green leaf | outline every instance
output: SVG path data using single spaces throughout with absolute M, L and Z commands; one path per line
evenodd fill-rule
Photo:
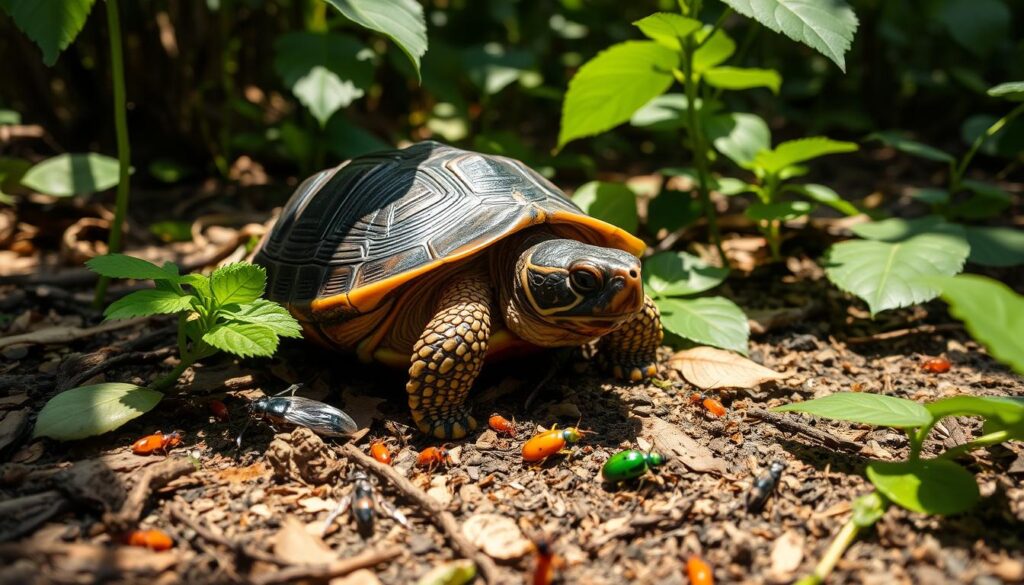
M 0 126 L 5 125 L 20 125 L 22 122 L 22 117 L 20 113 L 14 110 L 0 108 Z M 0 0 L 0 5 L 2 5 L 3 0 Z
M 185 275 L 180 278 L 180 283 L 189 285 L 198 293 L 200 297 L 209 298 L 213 296 L 210 285 L 210 277 L 194 273 Z
M 210 290 L 218 306 L 247 303 L 254 301 L 262 295 L 266 282 L 266 271 L 262 266 L 246 263 L 234 263 L 219 268 L 210 275 Z
M 964 395 L 938 400 L 925 406 L 936 420 L 950 416 L 977 416 L 996 421 L 1003 427 L 1011 427 L 1024 424 L 1024 402 L 1020 398 L 977 396 Z
M 956 161 L 953 156 L 943 151 L 923 143 L 908 139 L 893 131 L 886 131 L 882 132 L 875 132 L 868 136 L 865 140 L 878 140 L 891 147 L 908 154 L 921 158 L 934 161 L 952 164 Z
M 767 204 L 759 202 L 752 203 L 746 211 L 746 216 L 755 221 L 786 221 L 807 215 L 813 210 L 813 205 L 804 201 L 785 202 L 771 203 Z
M 40 412 L 34 428 L 33 437 L 48 437 L 62 441 L 80 439 L 105 433 L 117 428 L 154 408 L 164 395 L 156 391 L 126 383 L 102 383 L 67 390 L 50 399 Z
M 583 65 L 570 82 L 563 106 L 558 147 L 562 147 L 572 140 L 606 131 L 630 119 L 633 113 L 670 87 L 674 79 L 672 72 L 679 62 L 678 54 L 654 41 L 630 41 L 614 45 Z
M 952 276 L 960 271 L 969 253 L 969 247 L 964 240 L 952 236 L 928 233 L 916 236 L 898 243 L 863 240 L 846 241 L 834 245 L 826 252 L 826 273 L 829 279 L 840 288 L 861 298 L 868 304 L 872 317 L 881 311 L 924 302 L 938 296 L 939 289 L 922 281 L 921 276 Z
M 813 184 L 801 185 L 787 185 L 786 190 L 792 191 L 815 202 L 831 207 L 848 216 L 854 216 L 859 214 L 860 212 L 853 204 L 841 198 L 839 194 L 829 187 L 819 184 Z
M 645 36 L 675 51 L 682 51 L 681 39 L 685 38 L 702 27 L 702 23 L 700 21 L 673 13 L 659 12 L 634 22 L 633 24 L 638 27 Z
M 705 297 L 707 298 L 686 299 L 670 298 L 655 300 L 661 313 L 662 325 L 670 332 L 699 344 L 709 345 L 738 352 L 746 356 L 749 333 L 749 324 L 746 316 L 740 308 L 731 301 L 722 297 Z
M 53 157 L 36 164 L 27 171 L 21 181 L 24 186 L 45 194 L 60 197 L 89 194 L 111 188 L 119 184 L 119 164 L 116 159 L 95 153 L 86 154 L 64 154 Z
M 1020 335 L 1024 328 L 1024 297 L 1015 293 L 1003 283 L 978 275 L 961 275 L 951 278 L 930 280 L 928 284 L 937 285 L 941 291 L 942 297 L 950 306 L 950 314 L 963 322 L 971 336 L 985 347 L 998 360 L 1008 365 L 1019 374 L 1024 375 L 1024 336 Z
M 910 220 L 895 218 L 855 225 L 850 228 L 854 234 L 864 239 L 886 241 L 901 241 L 917 235 L 932 233 L 942 234 L 966 240 L 963 226 L 948 222 L 942 217 L 938 215 L 932 215 Z
M 648 128 L 652 130 L 667 130 L 679 128 L 684 128 L 687 124 L 686 116 L 688 109 L 688 101 L 685 95 L 674 93 L 667 93 L 655 97 L 633 113 L 629 120 L 630 124 L 636 127 Z M 702 111 L 704 107 L 703 100 L 698 99 L 695 101 L 698 112 Z M 710 102 L 709 109 L 717 107 L 718 102 Z
M 717 189 L 719 193 L 728 196 L 732 196 L 750 192 L 756 192 L 756 185 L 750 184 L 740 179 L 729 177 L 720 177 L 717 181 L 718 184 Z
M 187 221 L 177 221 L 170 220 L 156 222 L 150 225 L 148 229 L 154 235 L 158 237 L 162 241 L 167 243 L 193 241 L 192 228 L 193 222 Z
M 513 82 L 527 83 L 532 77 L 537 75 L 536 61 L 533 54 L 527 50 L 507 48 L 498 43 L 489 43 L 484 45 L 470 48 L 461 52 L 465 75 L 487 95 L 495 95 Z
M 426 24 L 422 6 L 416 0 L 390 0 L 386 2 L 379 0 L 325 0 L 340 11 L 345 17 L 359 25 L 387 36 L 401 48 L 413 65 L 418 79 L 420 78 L 420 61 L 428 48 Z
M 759 152 L 768 150 L 770 146 L 771 135 L 767 124 L 761 117 L 747 113 L 726 113 L 708 117 L 705 124 L 705 131 L 716 150 L 743 168 L 749 168 Z
M 739 90 L 762 87 L 770 89 L 773 93 L 778 94 L 783 80 L 777 71 L 768 69 L 725 67 L 716 67 L 705 71 L 703 75 L 704 81 L 710 85 L 721 89 L 732 90 Z
M 0 156 L 0 197 L 6 192 L 11 192 L 19 186 L 22 178 L 31 166 L 31 163 L 22 159 L 11 157 L 4 157 Z
M 1024 101 L 1024 81 L 1018 81 L 1016 82 L 1009 82 L 1003 83 L 991 88 L 987 91 L 988 95 L 1014 101 Z
M 133 292 L 110 304 L 104 312 L 106 319 L 110 320 L 162 314 L 172 314 L 184 311 L 191 310 L 193 297 L 189 295 L 180 295 L 173 291 L 149 289 Z
M 201 336 L 204 342 L 213 347 L 241 357 L 269 357 L 275 353 L 278 345 L 278 337 L 270 327 L 263 325 L 251 323 L 220 323 Z
M 90 259 L 85 263 L 89 269 L 103 276 L 114 278 L 126 278 L 142 280 L 148 279 L 178 281 L 178 267 L 172 263 L 167 263 L 162 267 L 142 259 L 122 254 L 109 254 Z
M 324 131 L 324 135 L 328 150 L 342 159 L 349 159 L 366 154 L 392 149 L 393 146 L 382 140 L 375 135 L 360 127 L 351 123 L 344 115 L 337 115 L 330 119 Z
M 917 200 L 932 206 L 943 205 L 947 204 L 950 200 L 950 194 L 948 190 L 939 188 L 921 188 L 911 193 L 910 196 Z
M 653 199 L 649 200 L 648 204 L 647 223 L 647 231 L 656 236 L 661 229 L 671 231 L 681 228 L 694 222 L 702 215 L 701 202 L 689 192 L 670 190 L 664 190 Z
M 665 251 L 655 254 L 643 262 L 642 276 L 645 287 L 652 297 L 686 296 L 710 290 L 723 282 L 730 272 L 727 268 L 711 266 L 699 258 L 684 252 Z
M 924 406 L 911 400 L 877 394 L 850 392 L 842 392 L 802 402 L 786 404 L 772 409 L 777 412 L 801 412 L 835 420 L 841 420 L 877 426 L 886 426 L 900 428 L 913 428 L 925 426 L 931 422 L 932 416 Z
M 1003 267 L 1016 266 L 1024 264 L 1024 230 L 1010 228 L 973 226 L 964 226 L 966 237 L 971 249 L 968 261 L 979 265 L 993 267 Z
M 771 30 L 783 34 L 816 50 L 834 62 L 845 73 L 845 53 L 849 50 L 859 23 L 854 13 L 843 0 L 814 1 L 800 0 L 722 0 L 738 12 L 759 22 Z
M 275 43 L 274 67 L 284 82 L 320 123 L 322 128 L 335 112 L 362 97 L 372 84 L 374 68 L 373 53 L 357 40 L 349 36 L 333 33 L 293 32 L 281 36 Z
M 732 56 L 736 48 L 735 43 L 724 30 L 719 29 L 705 42 L 708 34 L 713 29 L 707 25 L 701 32 L 696 35 L 696 41 L 704 44 L 693 53 L 693 69 L 696 74 L 700 75 L 722 63 Z
M 636 233 L 638 226 L 638 218 L 635 193 L 624 184 L 598 181 L 592 181 L 583 185 L 574 193 L 572 198 L 573 202 L 589 215 L 617 226 L 631 233 Z
M 787 167 L 809 160 L 830 154 L 852 152 L 858 149 L 857 145 L 851 142 L 837 141 L 824 137 L 811 137 L 783 142 L 773 149 L 761 152 L 755 157 L 754 165 L 761 168 L 768 174 L 777 173 Z
M 872 525 L 883 516 L 888 506 L 888 502 L 877 492 L 873 492 L 857 498 L 852 502 L 851 507 L 853 512 L 851 520 L 858 526 L 862 528 L 870 527 Z
M 898 505 L 911 511 L 928 514 L 949 515 L 963 512 L 976 505 L 980 498 L 977 482 L 972 474 L 961 466 L 951 461 L 934 459 L 926 460 L 891 462 L 871 461 L 866 469 L 868 478 L 885 497 Z
M 221 311 L 223 316 L 232 321 L 244 323 L 254 323 L 267 327 L 280 337 L 302 338 L 302 330 L 295 318 L 283 307 L 272 301 L 264 299 L 258 299 L 252 302 L 242 305 L 235 309 Z
M 10 15 L 16 24 L 42 51 L 44 63 L 48 66 L 54 65 L 60 53 L 72 43 L 84 26 L 93 6 L 95 0 L 0 0 L 0 7 Z
M 938 17 L 954 40 L 964 48 L 982 58 L 988 57 L 1003 43 L 1008 40 L 1012 15 L 1009 10 L 1001 0 L 945 0 L 941 5 Z
M 997 215 L 1012 204 L 1012 199 L 1010 195 L 1001 189 L 991 184 L 970 179 L 964 179 L 960 184 L 975 195 L 967 200 L 960 202 L 950 207 L 947 211 L 947 216 L 971 219 L 985 219 Z

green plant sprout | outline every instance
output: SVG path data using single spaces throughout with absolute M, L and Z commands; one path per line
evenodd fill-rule
M 35 430 L 35 436 L 46 436 L 62 440 L 75 439 L 107 432 L 150 410 L 188 367 L 221 351 L 241 357 L 270 357 L 276 352 L 280 337 L 301 338 L 301 327 L 282 305 L 261 298 L 266 284 L 266 273 L 262 267 L 247 263 L 235 263 L 217 269 L 209 276 L 194 274 L 180 275 L 178 267 L 169 261 L 162 266 L 119 253 L 93 258 L 86 264 L 94 271 L 109 278 L 149 279 L 154 281 L 156 287 L 133 292 L 110 304 L 103 313 L 108 320 L 167 314 L 178 314 L 177 344 L 180 362 L 170 372 L 145 387 L 128 384 L 101 384 L 68 390 L 52 398 L 41 411 Z
M 953 460 L 973 450 L 1013 440 L 1024 440 L 1024 398 L 960 396 L 938 400 L 924 405 L 910 400 L 882 395 L 848 392 L 773 408 L 777 412 L 801 412 L 827 418 L 877 426 L 888 426 L 903 429 L 907 434 L 910 447 L 909 460 L 896 462 L 870 461 L 865 474 L 877 490 L 855 500 L 852 505 L 853 515 L 842 528 L 811 574 L 799 581 L 797 585 L 813 585 L 823 583 L 860 531 L 873 525 L 893 503 L 913 512 L 941 515 L 958 514 L 971 508 L 981 500 L 977 483 L 970 471 Z M 921 459 L 922 448 L 931 431 L 940 420 L 952 416 L 976 416 L 984 419 L 983 434 L 977 438 L 947 450 L 934 458 Z

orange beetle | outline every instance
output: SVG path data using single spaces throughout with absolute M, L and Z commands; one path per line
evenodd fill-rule
M 173 547 L 173 541 L 170 536 L 159 530 L 151 529 L 149 530 L 137 530 L 130 533 L 125 540 L 128 545 L 148 548 L 155 551 L 165 551 Z
M 183 436 L 183 431 L 177 431 L 177 430 L 165 435 L 160 431 L 142 438 L 133 443 L 131 447 L 133 453 L 137 455 L 148 455 L 158 451 L 165 452 L 181 443 Z
M 922 365 L 922 369 L 928 372 L 937 374 L 948 372 L 951 368 L 951 364 L 947 359 L 940 357 L 926 360 Z
M 214 416 L 220 421 L 224 422 L 229 420 L 229 413 L 225 404 L 220 400 L 213 400 L 209 403 L 209 407 Z
M 709 564 L 696 555 L 691 555 L 687 563 L 687 571 L 689 579 L 691 585 L 714 585 L 713 573 Z
M 392 462 L 392 458 L 388 449 L 382 441 L 377 441 L 372 444 L 370 450 L 372 457 L 379 462 L 386 465 L 390 465 Z
M 706 411 L 714 418 L 725 416 L 727 414 L 727 410 L 720 401 L 703 394 L 693 393 L 690 398 L 690 403 L 695 404 L 701 402 Z
M 516 430 L 515 423 L 508 420 L 502 416 L 497 414 L 494 414 L 489 418 L 488 423 L 491 429 L 498 433 L 507 435 L 510 437 L 516 437 Z
M 522 453 L 524 462 L 540 462 L 564 449 L 566 445 L 578 442 L 584 433 L 574 426 L 564 429 L 552 429 L 536 435 L 527 441 L 523 446 Z
M 554 579 L 555 565 L 559 563 L 559 560 L 552 550 L 551 543 L 544 538 L 534 542 L 536 553 L 536 562 L 533 575 L 532 585 L 550 585 Z
M 420 452 L 417 459 L 417 466 L 427 468 L 428 472 L 432 472 L 438 466 L 442 464 L 446 465 L 451 465 L 452 461 L 448 451 L 444 446 L 440 447 L 429 447 Z

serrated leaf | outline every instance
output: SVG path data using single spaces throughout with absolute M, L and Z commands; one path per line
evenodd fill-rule
M 726 67 L 715 67 L 703 72 L 703 78 L 706 83 L 714 87 L 729 90 L 741 90 L 762 87 L 767 88 L 777 95 L 781 87 L 782 79 L 777 71 L 769 69 Z
M 213 347 L 241 357 L 269 357 L 275 353 L 278 345 L 278 337 L 271 328 L 263 325 L 251 323 L 224 323 L 216 325 L 202 336 L 203 341 Z
M 787 167 L 826 155 L 857 151 L 858 147 L 855 143 L 833 140 L 826 137 L 809 137 L 784 142 L 770 150 L 760 152 L 755 158 L 754 165 L 761 168 L 768 174 L 777 173 Z
M 875 132 L 868 136 L 865 140 L 878 140 L 895 149 L 924 159 L 952 164 L 956 161 L 953 156 L 943 151 L 923 143 L 906 138 L 895 132 L 891 131 L 885 131 L 883 132 Z
M 831 188 L 820 184 L 807 184 L 803 185 L 789 185 L 785 188 L 820 204 L 826 205 L 848 216 L 852 216 L 859 215 L 860 211 L 852 204 L 844 199 Z
M 712 27 L 706 26 L 701 32 L 697 33 L 696 38 L 697 43 L 702 44 L 693 54 L 693 69 L 696 74 L 700 75 L 724 62 L 733 55 L 736 49 L 735 41 L 722 29 L 716 30 L 709 39 L 707 35 L 712 32 Z
M 705 124 L 705 131 L 716 150 L 727 157 L 742 168 L 750 168 L 757 154 L 770 148 L 771 134 L 767 124 L 762 118 L 753 114 L 745 113 L 726 113 L 708 117 Z
M 89 259 L 85 265 L 91 270 L 103 276 L 114 278 L 146 279 L 175 281 L 179 278 L 176 264 L 168 263 L 163 268 L 145 260 L 122 254 L 109 254 Z
M 236 322 L 253 323 L 265 326 L 281 337 L 302 338 L 302 330 L 299 324 L 291 314 L 283 307 L 272 301 L 264 299 L 258 299 L 250 303 L 242 305 L 236 309 L 223 311 L 222 315 L 226 318 Z
M 771 409 L 777 412 L 801 412 L 835 420 L 841 420 L 879 426 L 887 426 L 899 428 L 913 428 L 925 426 L 932 420 L 932 416 L 923 405 L 910 400 L 878 394 L 847 392 L 842 392 L 802 402 L 787 404 Z
M 703 27 L 700 21 L 673 13 L 659 12 L 634 22 L 633 24 L 638 27 L 645 36 L 677 52 L 682 50 L 681 40 Z
M 584 212 L 591 216 L 619 227 L 631 233 L 636 233 L 638 226 L 638 216 L 636 204 L 636 194 L 627 186 L 620 183 L 597 181 L 592 181 L 583 185 L 573 194 L 572 199 Z
M 925 460 L 891 462 L 873 461 L 868 464 L 866 472 L 869 479 L 884 496 L 898 505 L 911 511 L 928 514 L 949 515 L 963 512 L 976 505 L 980 498 L 977 482 L 972 474 L 961 466 L 951 461 L 933 459 Z
M 200 297 L 209 298 L 213 296 L 210 287 L 210 278 L 200 274 L 193 273 L 182 276 L 180 279 L 181 284 L 186 284 L 192 287 L 198 293 Z
M 11 16 L 15 23 L 42 51 L 44 63 L 48 66 L 54 65 L 60 53 L 72 43 L 84 26 L 96 0 L 0 0 L 0 7 Z
M 677 53 L 653 41 L 630 41 L 614 45 L 583 65 L 570 82 L 563 106 L 558 148 L 575 139 L 600 133 L 629 120 L 635 111 L 669 88 L 674 79 L 672 72 L 680 60 Z
M 746 355 L 749 332 L 748 320 L 742 310 L 731 301 L 722 297 L 706 297 L 708 298 L 685 299 L 669 298 L 656 300 L 657 305 L 661 313 L 662 325 L 669 331 L 683 338 L 699 343 L 732 350 Z
M 879 221 L 857 224 L 850 228 L 855 235 L 865 239 L 885 241 L 901 241 L 917 235 L 932 233 L 947 235 L 961 239 L 965 239 L 965 232 L 963 226 L 948 222 L 942 217 L 938 215 L 931 215 L 909 220 L 900 218 L 892 218 Z
M 109 320 L 122 319 L 160 314 L 172 314 L 192 309 L 191 301 L 194 297 L 187 295 L 182 296 L 172 291 L 151 289 L 133 292 L 111 303 L 104 312 L 105 318 Z
M 727 268 L 712 266 L 697 257 L 684 252 L 665 251 L 653 255 L 644 261 L 642 275 L 645 288 L 652 297 L 686 296 L 710 290 L 723 282 L 730 272 Z
M 969 246 L 960 238 L 939 234 L 921 234 L 897 243 L 862 240 L 848 241 L 833 245 L 826 254 L 826 273 L 829 279 L 840 288 L 861 298 L 868 304 L 872 317 L 881 311 L 924 302 L 938 296 L 939 289 L 920 280 L 922 276 L 951 276 L 961 271 L 969 252 Z
M 731 352 L 710 347 L 698 347 L 676 352 L 669 361 L 669 366 L 675 369 L 690 383 L 704 390 L 720 388 L 754 388 L 767 381 L 784 379 L 786 376 Z
M 356 39 L 345 35 L 335 33 L 293 32 L 281 36 L 275 43 L 274 67 L 284 82 L 320 123 L 322 128 L 335 112 L 363 96 L 372 83 L 374 69 L 372 52 Z
M 995 267 L 1003 267 L 1016 266 L 1024 264 L 1024 231 L 1018 229 L 998 227 L 970 226 L 964 226 L 966 237 L 971 249 L 968 261 L 984 266 Z
M 210 275 L 210 291 L 218 306 L 247 303 L 254 301 L 262 295 L 266 282 L 266 272 L 264 268 L 257 265 L 245 263 L 233 263 L 217 269 Z
M 813 209 L 813 205 L 805 201 L 787 201 L 785 202 L 769 203 L 767 204 L 759 202 L 752 203 L 747 209 L 745 213 L 748 218 L 757 221 L 786 221 L 798 218 L 809 214 Z
M 80 439 L 109 432 L 152 409 L 163 397 L 162 393 L 131 384 L 121 383 L 103 383 L 75 388 L 61 393 L 50 399 L 40 412 L 34 428 L 33 437 L 48 437 L 62 441 Z
M 1014 101 L 1024 101 L 1024 81 L 1018 81 L 1016 82 L 1009 82 L 1003 83 L 991 88 L 987 91 L 988 95 Z
M 849 50 L 858 26 L 858 20 L 851 8 L 842 0 L 830 0 L 826 2 L 814 0 L 722 0 L 738 12 L 759 22 L 771 30 L 783 34 L 816 50 L 831 60 L 845 72 L 845 53 Z
M 22 185 L 41 193 L 59 197 L 66 197 L 89 194 L 112 188 L 119 183 L 119 164 L 116 159 L 95 153 L 85 154 L 63 154 L 45 160 L 31 167 L 24 175 L 21 180 Z
M 345 17 L 359 25 L 387 36 L 401 48 L 413 65 L 418 79 L 420 78 L 420 63 L 428 47 L 426 23 L 422 6 L 416 0 L 391 0 L 384 2 L 377 0 L 325 0 L 340 11 Z

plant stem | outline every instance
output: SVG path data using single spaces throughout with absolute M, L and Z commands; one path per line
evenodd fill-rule
M 960 188 L 963 177 L 969 164 L 977 152 L 984 143 L 1022 113 L 1024 113 L 1024 103 L 1023 103 L 995 122 L 983 133 L 975 139 L 966 155 L 961 160 L 959 166 L 953 169 L 953 176 L 951 177 L 950 194 L 955 194 Z
M 851 517 L 843 526 L 811 574 L 798 581 L 794 585 L 819 585 L 824 583 L 846 551 L 855 539 L 862 527 L 856 524 Z
M 195 362 L 188 356 L 183 355 L 179 364 L 166 375 L 149 385 L 149 389 L 160 391 L 172 386 L 186 369 Z
M 951 460 L 963 454 L 972 450 L 1004 442 L 1016 437 L 1010 430 L 1005 429 L 987 434 L 966 443 L 961 444 L 946 451 L 936 458 L 941 459 Z
M 109 254 L 121 251 L 123 228 L 128 209 L 130 181 L 130 148 L 127 124 L 125 82 L 118 0 L 107 0 L 107 16 L 114 98 L 114 109 L 115 127 L 119 166 L 119 181 L 117 188 L 114 219 L 111 225 L 108 246 Z M 98 308 L 103 305 L 107 288 L 109 283 L 109 278 L 101 276 L 97 283 L 94 298 L 94 305 Z
M 781 222 L 778 220 L 769 220 L 768 232 L 767 233 L 769 246 L 771 253 L 771 257 L 773 261 L 777 261 L 781 260 L 781 241 L 780 228 Z
M 724 21 L 732 12 L 732 7 L 726 7 L 713 26 L 713 27 L 700 43 L 695 48 L 695 50 L 699 49 L 707 43 L 711 38 L 721 27 Z

